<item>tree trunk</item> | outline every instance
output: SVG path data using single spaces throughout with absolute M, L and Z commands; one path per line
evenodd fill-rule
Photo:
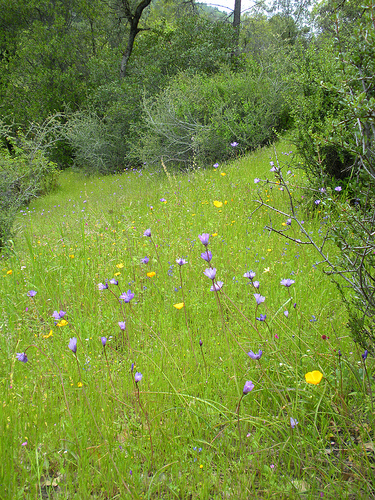
M 128 0 L 122 0 L 123 7 L 125 16 L 129 23 L 130 27 L 130 31 L 126 48 L 122 55 L 120 75 L 122 78 L 125 77 L 128 62 L 133 49 L 134 42 L 137 35 L 141 30 L 138 26 L 143 10 L 150 4 L 152 0 L 143 0 L 137 5 L 134 15 L 131 11 L 130 6 Z

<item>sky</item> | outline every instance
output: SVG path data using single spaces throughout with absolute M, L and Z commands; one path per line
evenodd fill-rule
M 234 7 L 234 0 L 211 0 L 213 1 L 207 0 L 199 0 L 200 2 L 205 3 L 214 7 L 216 7 L 220 10 L 227 12 L 233 11 Z M 242 0 L 241 3 L 241 11 L 243 14 L 246 10 L 252 8 L 250 7 L 254 5 L 254 0 Z

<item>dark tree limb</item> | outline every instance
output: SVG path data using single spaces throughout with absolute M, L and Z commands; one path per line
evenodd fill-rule
M 142 29 L 138 27 L 139 22 L 141 18 L 143 11 L 151 2 L 153 0 L 142 0 L 137 6 L 133 15 L 128 0 L 122 0 L 122 5 L 125 17 L 128 21 L 130 29 L 127 45 L 122 55 L 120 75 L 123 79 L 126 74 L 127 65 L 132 52 L 135 39 L 137 35 Z

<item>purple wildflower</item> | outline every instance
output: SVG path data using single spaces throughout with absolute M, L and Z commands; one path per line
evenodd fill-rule
M 219 163 L 215 163 L 213 166 L 214 168 L 218 168 L 219 167 Z
M 58 312 L 59 311 L 54 311 L 52 315 L 53 318 L 58 321 L 63 318 L 66 314 L 66 312 L 61 310 Z
M 314 204 L 315 202 L 315 205 L 319 205 L 321 202 L 321 200 L 317 199 L 319 200 L 315 200 Z
M 214 282 L 210 289 L 212 291 L 218 291 L 223 287 L 224 283 L 221 281 L 219 281 L 215 283 Z
M 254 360 L 259 360 L 261 357 L 263 353 L 262 350 L 259 350 L 258 353 L 254 353 L 253 351 L 250 351 L 247 353 L 250 358 Z
M 256 301 L 257 305 L 259 305 L 265 301 L 265 297 L 260 295 L 260 294 L 256 293 L 258 294 L 253 294 Z
M 107 338 L 105 337 L 101 337 L 101 342 L 103 346 L 104 348 L 107 342 Z
M 365 361 L 367 358 L 368 354 L 368 350 L 366 349 L 362 355 L 362 359 Z
M 211 251 L 208 250 L 206 251 L 201 254 L 201 258 L 207 262 L 210 262 L 212 258 L 212 254 Z
M 255 178 L 254 181 L 254 183 L 259 183 L 261 180 L 259 178 Z
M 246 395 L 253 390 L 254 386 L 255 385 L 251 382 L 253 381 L 246 381 L 246 382 L 243 389 L 243 394 Z
M 288 310 L 286 310 L 282 313 L 284 314 L 286 318 L 290 315 L 289 314 Z
M 231 147 L 233 147 L 234 148 L 238 146 L 238 142 L 234 141 L 230 143 Z
M 340 192 L 342 189 L 342 187 L 340 186 L 338 186 L 334 188 L 336 192 Z
M 106 282 L 105 284 L 101 283 L 98 284 L 98 288 L 99 290 L 103 290 L 108 289 L 108 283 Z
M 200 338 L 199 343 L 200 347 L 202 347 L 203 343 L 203 342 Z
M 133 374 L 134 368 L 134 363 L 132 363 L 131 366 L 131 371 Z
M 206 246 L 208 245 L 210 235 L 207 233 L 202 233 L 202 235 L 198 235 L 198 237 L 203 245 Z
M 146 229 L 144 232 L 144 236 L 149 237 L 151 237 L 151 229 Z
M 187 264 L 187 261 L 185 259 L 181 258 L 177 259 L 176 258 L 176 263 L 180 266 L 184 266 L 182 265 Z
M 286 220 L 286 224 L 289 226 L 292 224 L 292 220 L 293 219 L 289 218 Z
M 291 285 L 295 283 L 295 281 L 291 279 L 287 278 L 289 279 L 285 279 L 281 280 L 280 284 L 286 287 L 290 287 Z
M 209 279 L 214 280 L 216 275 L 216 268 L 208 268 L 203 271 L 203 272 Z
M 77 339 L 74 337 L 70 339 L 69 344 L 68 346 L 71 351 L 75 354 L 77 351 Z
M 143 376 L 141 373 L 137 372 L 136 371 L 134 378 L 135 382 L 137 383 L 141 381 Z
M 33 297 L 38 293 L 34 290 L 31 290 L 27 292 L 27 296 L 32 297 Z
M 251 280 L 256 276 L 256 273 L 252 271 L 248 271 L 250 272 L 246 272 L 243 276 L 243 277 L 248 278 Z
M 126 325 L 125 322 L 118 322 L 118 324 L 120 328 L 120 329 L 124 331 L 126 329 Z
M 145 256 L 145 257 L 141 259 L 141 263 L 146 264 L 149 262 L 149 257 Z
M 114 278 L 113 277 L 110 281 L 110 284 L 117 285 L 118 285 L 118 280 L 117 280 Z
M 265 321 L 266 321 L 266 314 L 262 315 L 264 314 L 260 314 L 260 317 L 255 318 L 257 319 L 257 320 L 262 322 Z
M 294 429 L 299 422 L 295 419 L 291 417 L 290 418 L 290 424 L 292 429 Z
M 134 293 L 132 293 L 130 289 L 128 291 L 120 295 L 119 299 L 122 300 L 124 300 L 125 303 L 129 303 L 134 297 L 135 296 Z
M 29 361 L 28 360 L 26 353 L 16 353 L 16 356 L 17 360 L 25 363 Z
M 254 288 L 258 289 L 260 285 L 259 281 L 253 281 L 252 284 L 254 287 Z
M 327 190 L 323 187 L 319 189 L 320 193 L 325 193 L 326 191 Z

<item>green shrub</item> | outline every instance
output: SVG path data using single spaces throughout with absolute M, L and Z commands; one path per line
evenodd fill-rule
M 2 137 L 2 143 L 7 145 L 0 148 L 0 247 L 4 247 L 12 235 L 12 228 L 15 216 L 18 210 L 33 198 L 45 194 L 54 188 L 56 184 L 58 172 L 56 166 L 53 162 L 49 161 L 36 137 L 32 140 L 25 138 L 22 131 L 18 131 L 16 138 L 8 135 Z M 10 132 L 4 126 L 2 131 Z
M 238 142 L 241 151 L 250 150 L 267 143 L 275 137 L 275 132 L 285 127 L 287 123 L 288 114 L 283 95 L 283 79 L 264 74 L 256 63 L 250 63 L 245 71 L 236 73 L 227 68 L 217 75 L 211 76 L 202 75 L 188 76 L 182 72 L 157 98 L 144 98 L 144 123 L 139 135 L 139 144 L 134 146 L 142 160 L 150 164 L 160 162 L 160 158 L 187 169 L 196 162 L 202 165 L 228 159 L 238 150 L 229 145 L 234 141 Z

